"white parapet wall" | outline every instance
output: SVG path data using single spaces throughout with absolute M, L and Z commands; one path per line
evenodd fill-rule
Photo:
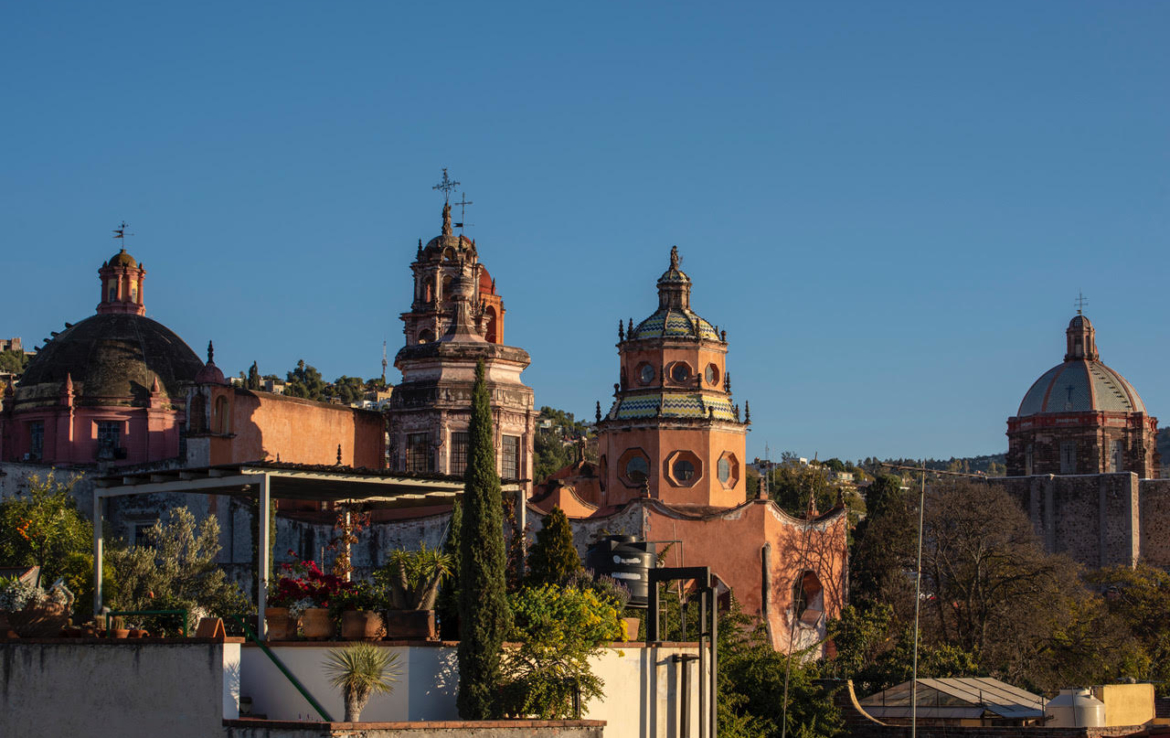
M 57 639 L 40 641 L 0 641 L 0 736 L 31 738 L 162 736 L 169 738 L 206 738 L 223 734 L 223 720 L 238 717 L 240 643 L 220 643 L 208 639 L 154 640 Z
M 605 682 L 604 697 L 590 703 L 582 718 L 606 721 L 605 738 L 667 738 L 678 734 L 681 704 L 682 665 L 673 659 L 679 655 L 698 655 L 694 644 L 678 644 L 647 647 L 641 644 L 614 644 L 592 661 L 594 672 Z M 375 695 L 362 713 L 362 721 L 381 722 L 459 720 L 455 702 L 458 686 L 456 647 L 448 643 L 385 643 L 381 646 L 397 654 L 401 677 L 390 695 Z M 242 649 L 240 695 L 251 699 L 252 713 L 273 720 L 321 720 L 309 703 L 260 649 L 249 644 Z M 329 685 L 323 665 L 329 650 L 345 644 L 290 642 L 269 644 L 274 654 L 336 721 L 344 718 L 344 705 L 339 692 Z M 689 669 L 688 702 L 692 735 L 699 735 L 699 694 L 698 665 L 694 661 L 685 667 Z

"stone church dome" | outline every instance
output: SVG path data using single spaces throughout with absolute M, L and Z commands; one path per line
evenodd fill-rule
M 45 344 L 28 365 L 21 379 L 16 398 L 18 407 L 56 404 L 71 378 L 76 405 L 147 405 L 156 377 L 161 392 L 171 398 L 183 397 L 183 384 L 193 381 L 203 367 L 203 362 L 181 338 L 165 326 L 149 318 L 132 314 L 105 313 L 93 316 L 70 327 Z
M 629 340 L 672 338 L 687 338 L 719 341 L 720 337 L 714 326 L 691 310 L 689 304 L 691 280 L 679 267 L 681 261 L 676 247 L 672 247 L 669 267 L 658 280 L 659 308 L 630 331 Z
M 1100 411 L 1122 413 L 1147 413 L 1144 404 L 1137 392 L 1123 376 L 1100 361 L 1095 344 L 1095 330 L 1087 317 L 1078 314 L 1070 322 L 1066 332 L 1068 347 L 1064 362 L 1050 369 L 1035 381 L 1024 397 L 1016 415 L 1020 417 L 1044 414 Z

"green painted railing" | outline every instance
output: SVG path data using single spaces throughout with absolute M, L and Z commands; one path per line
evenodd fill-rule
M 188 610 L 177 609 L 175 610 L 121 611 L 112 611 L 107 614 L 107 629 L 109 637 L 113 637 L 111 623 L 111 619 L 115 617 L 130 615 L 142 616 L 175 615 L 180 617 L 180 625 L 182 637 L 187 637 Z
M 243 616 L 237 615 L 227 616 L 241 626 L 247 638 L 258 646 L 261 650 L 317 712 L 325 722 L 335 722 L 332 717 L 287 668 L 263 641 L 258 639 Z

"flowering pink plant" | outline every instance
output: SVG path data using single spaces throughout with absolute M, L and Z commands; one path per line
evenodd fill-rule
M 338 593 L 353 588 L 353 583 L 344 581 L 336 575 L 323 573 L 315 561 L 301 559 L 290 549 L 289 554 L 294 561 L 280 565 L 280 574 L 275 592 L 271 593 L 268 602 L 270 607 L 289 607 L 303 605 L 297 609 L 303 609 L 304 601 L 308 600 L 312 607 L 327 608 Z

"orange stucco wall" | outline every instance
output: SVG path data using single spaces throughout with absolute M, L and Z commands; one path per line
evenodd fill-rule
M 718 579 L 730 588 L 746 614 L 766 617 L 773 644 L 779 650 L 787 650 L 793 630 L 792 611 L 794 584 L 803 571 L 812 571 L 824 587 L 824 618 L 838 618 L 848 596 L 845 590 L 847 567 L 846 517 L 845 510 L 835 510 L 808 523 L 787 515 L 772 501 L 756 501 L 716 515 L 698 516 L 652 506 L 646 508 L 645 535 L 652 540 L 683 540 L 683 546 L 675 546 L 668 552 L 666 566 L 707 566 Z M 823 637 L 824 620 L 818 625 L 797 624 L 794 641 L 803 646 Z M 765 591 L 764 544 L 770 546 L 767 555 L 768 586 Z
M 603 506 L 620 505 L 640 495 L 640 488 L 623 482 L 623 457 L 629 449 L 639 448 L 648 456 L 651 469 L 648 481 L 650 496 L 671 503 L 730 507 L 743 503 L 746 498 L 746 486 L 744 470 L 745 436 L 742 431 L 724 431 L 717 428 L 701 428 L 664 430 L 658 426 L 610 431 L 602 434 L 599 443 L 599 453 L 604 456 L 605 489 L 600 500 L 587 500 Z M 676 485 L 671 478 L 669 465 L 676 451 L 690 451 L 701 461 L 689 486 Z M 717 478 L 717 463 L 724 451 L 733 454 L 738 468 L 726 486 Z
M 382 415 L 377 412 L 287 397 L 263 392 L 224 387 L 215 389 L 212 400 L 211 429 L 217 432 L 211 443 L 211 464 L 238 463 L 268 459 L 294 463 L 331 465 L 337 463 L 338 446 L 341 448 L 341 463 L 346 466 L 380 468 L 384 466 L 385 431 Z M 227 399 L 230 422 L 225 434 L 219 415 L 221 397 Z

